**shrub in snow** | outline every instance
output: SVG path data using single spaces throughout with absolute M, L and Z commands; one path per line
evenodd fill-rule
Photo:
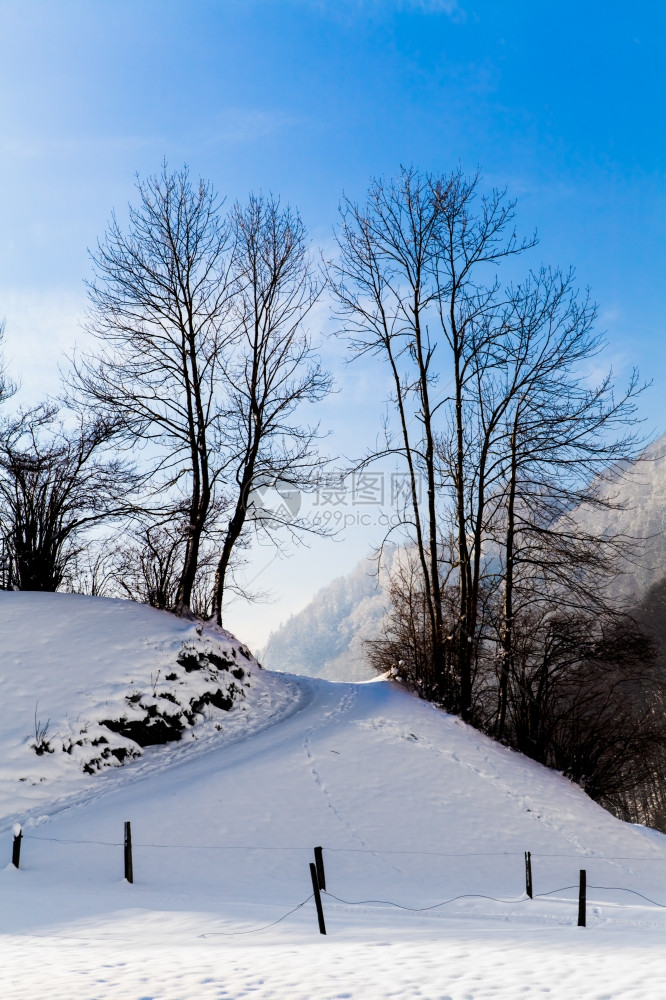
M 50 719 L 47 719 L 46 723 L 42 723 L 37 716 L 37 711 L 38 705 L 36 705 L 34 719 L 34 739 L 31 745 L 37 755 L 41 756 L 46 753 L 54 753 L 49 736 L 50 728 Z

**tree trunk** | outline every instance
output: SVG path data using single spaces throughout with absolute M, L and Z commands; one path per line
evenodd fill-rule
M 517 457 L 516 434 L 518 415 L 516 415 L 510 441 L 511 456 L 510 475 L 508 487 L 506 532 L 505 539 L 505 569 L 503 623 L 501 638 L 502 659 L 498 693 L 498 706 L 495 727 L 495 735 L 498 740 L 502 740 L 505 729 L 509 678 L 513 668 L 513 602 L 514 568 L 515 518 L 515 499 L 517 479 Z
M 183 334 L 182 364 L 185 380 L 192 476 L 192 489 L 184 560 L 176 596 L 176 611 L 187 616 L 190 610 L 191 598 L 198 568 L 200 544 L 209 511 L 211 495 L 204 413 L 201 396 L 201 388 L 194 330 L 190 311 L 187 328 Z

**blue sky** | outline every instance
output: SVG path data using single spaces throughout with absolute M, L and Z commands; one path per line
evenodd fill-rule
M 0 313 L 7 321 L 6 352 L 27 396 L 56 389 L 58 356 L 80 338 L 88 248 L 101 235 L 113 207 L 121 214 L 132 194 L 133 175 L 155 172 L 163 159 L 211 179 L 231 201 L 253 190 L 271 190 L 299 208 L 315 242 L 328 244 L 342 191 L 360 199 L 372 175 L 391 174 L 401 162 L 437 172 L 480 167 L 488 185 L 505 186 L 518 201 L 518 224 L 527 232 L 539 229 L 538 261 L 576 267 L 580 283 L 590 287 L 610 342 L 606 360 L 623 380 L 634 363 L 655 383 L 641 403 L 649 429 L 666 430 L 662 398 L 666 360 L 665 314 L 666 6 L 661 1 L 536 3 L 514 0 L 117 0 L 44 2 L 0 2 L 0 103 L 3 182 L 0 188 Z M 262 612 L 264 631 L 321 585 L 365 554 L 366 536 L 352 531 L 346 544 L 323 546 L 273 565 L 262 578 L 280 597 Z M 336 347 L 328 345 L 327 358 L 340 371 L 342 391 L 321 411 L 343 450 L 362 424 L 370 435 L 382 400 L 373 371 L 341 369 Z

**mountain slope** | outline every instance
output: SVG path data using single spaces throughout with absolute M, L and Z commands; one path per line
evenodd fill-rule
M 330 680 L 358 681 L 371 678 L 374 674 L 364 655 L 363 644 L 365 639 L 377 637 L 386 608 L 386 598 L 382 588 L 396 553 L 391 547 L 387 553 L 378 579 L 376 560 L 364 559 L 347 575 L 336 579 L 318 591 L 305 609 L 289 618 L 279 629 L 272 633 L 260 655 L 263 665 L 270 669 L 323 677 Z
M 646 449 L 638 461 L 623 469 L 602 487 L 602 492 L 620 506 L 619 510 L 602 511 L 585 508 L 577 512 L 576 519 L 585 530 L 600 536 L 609 533 L 618 533 L 636 541 L 630 556 L 622 562 L 619 574 L 612 584 L 613 593 L 632 603 L 641 601 L 650 589 L 666 577 L 666 434 L 662 436 Z

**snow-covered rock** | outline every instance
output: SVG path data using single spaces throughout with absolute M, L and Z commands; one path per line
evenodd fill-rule
M 244 645 L 223 630 L 215 630 L 130 601 L 63 594 L 0 592 L 0 731 L 5 748 L 0 763 L 0 781 L 5 789 L 7 780 L 19 782 L 21 795 L 43 782 L 63 784 L 65 774 L 96 771 L 141 756 L 145 747 L 196 737 L 203 724 L 221 731 L 242 708 L 258 665 Z

